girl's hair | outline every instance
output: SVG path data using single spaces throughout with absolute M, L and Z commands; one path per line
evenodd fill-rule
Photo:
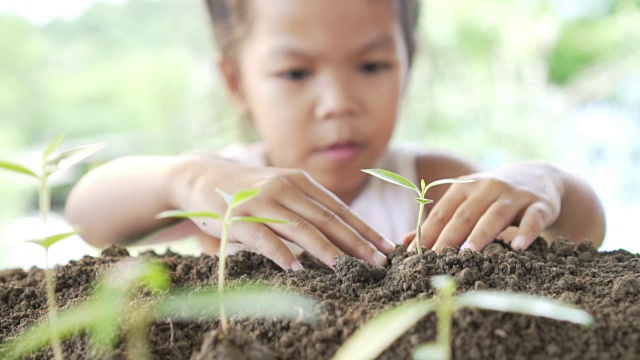
M 238 46 L 250 30 L 251 19 L 249 10 L 250 4 L 249 0 L 206 0 L 209 14 L 213 24 L 215 40 L 219 50 L 225 56 L 234 56 Z M 420 10 L 419 3 L 420 0 L 386 0 L 393 3 L 395 9 L 402 28 L 402 33 L 407 49 L 409 65 L 411 65 L 415 49 L 415 43 L 414 34 L 417 24 Z

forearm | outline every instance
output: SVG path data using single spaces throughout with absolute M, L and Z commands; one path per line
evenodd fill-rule
M 177 162 L 177 158 L 139 156 L 116 159 L 88 173 L 74 188 L 68 197 L 65 212 L 68 221 L 79 228 L 84 239 L 93 245 L 103 247 L 109 244 L 124 244 L 159 227 L 163 224 L 154 218 L 157 213 L 171 208 L 169 173 Z
M 587 183 L 580 179 L 560 170 L 560 176 L 562 177 L 563 191 L 561 209 L 560 213 L 557 219 L 545 232 L 545 236 L 553 241 L 560 236 L 569 238 L 575 242 L 580 242 L 586 239 L 590 240 L 596 247 L 601 246 L 605 232 L 605 222 L 604 211 L 600 201 L 593 190 Z

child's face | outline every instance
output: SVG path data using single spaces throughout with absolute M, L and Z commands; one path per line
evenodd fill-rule
M 258 0 L 252 2 L 250 32 L 239 48 L 237 68 L 227 79 L 236 102 L 246 107 L 267 149 L 268 160 L 272 166 L 303 169 L 323 185 L 347 202 L 351 201 L 363 183 L 366 175 L 359 170 L 371 167 L 385 150 L 392 135 L 407 71 L 406 50 L 397 16 L 388 0 Z

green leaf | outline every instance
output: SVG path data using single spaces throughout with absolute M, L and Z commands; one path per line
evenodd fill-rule
M 47 250 L 53 245 L 58 242 L 63 240 L 71 236 L 78 234 L 78 231 L 73 231 L 71 232 L 63 233 L 50 236 L 43 239 L 36 239 L 24 240 L 27 242 L 33 243 L 38 245 L 42 247 Z
M 457 297 L 456 302 L 459 306 L 468 307 L 472 307 L 489 310 L 518 313 L 526 315 L 537 316 L 589 326 L 595 323 L 594 317 L 572 305 L 556 300 L 533 295 L 492 291 L 478 291 L 476 292 L 463 294 Z
M 49 156 L 45 159 L 44 166 L 44 170 L 46 174 L 50 174 L 59 171 L 65 170 L 82 161 L 104 147 L 104 144 L 95 144 L 93 145 L 83 146 L 67 150 L 54 155 Z
M 332 360 L 369 359 L 375 358 L 426 315 L 435 309 L 435 302 L 428 300 L 411 301 L 377 314 L 360 327 L 338 350 Z
M 97 294 L 104 291 L 108 292 L 125 293 L 137 285 L 144 285 L 147 289 L 154 290 L 167 290 L 170 286 L 170 280 L 166 270 L 162 264 L 152 261 L 146 261 L 133 260 L 120 262 L 117 266 L 110 269 L 101 282 L 98 287 Z
M 232 223 L 233 222 L 237 221 L 241 222 L 262 223 L 269 223 L 286 224 L 289 222 L 288 221 L 277 219 L 265 218 L 259 217 L 239 216 L 235 216 L 231 218 Z
M 237 289 L 226 289 L 223 296 L 223 302 L 226 313 L 232 317 L 253 318 L 279 318 L 298 319 L 308 321 L 314 321 L 316 317 L 314 309 L 317 302 L 303 295 L 292 293 L 288 294 L 279 289 L 266 288 L 261 286 L 247 286 Z M 217 289 L 209 289 L 201 292 L 194 292 L 190 290 L 184 290 L 159 301 L 155 306 L 155 317 L 159 319 L 171 318 L 177 320 L 201 320 L 205 318 L 218 319 L 221 302 Z
M 446 184 L 463 183 L 468 183 L 476 181 L 472 179 L 470 179 L 452 178 L 454 179 L 443 179 L 434 181 L 428 184 L 425 189 L 424 192 L 423 197 L 426 192 L 427 192 L 429 188 L 440 185 Z
M 185 218 L 200 217 L 204 217 L 216 219 L 220 220 L 223 218 L 219 214 L 211 212 L 192 212 L 177 210 L 168 210 L 170 211 L 165 211 L 158 214 L 156 216 L 157 219 L 166 218 Z
M 101 291 L 86 305 L 91 307 L 92 311 L 96 312 L 93 322 L 88 326 L 91 336 L 91 345 L 100 351 L 107 351 L 115 347 L 120 335 L 120 326 L 124 319 L 125 307 L 125 302 L 129 300 L 124 298 L 120 292 L 116 291 Z
M 64 136 L 64 134 L 60 133 L 62 134 L 57 135 L 48 145 L 45 149 L 42 157 L 43 163 L 46 163 L 46 160 L 53 152 L 58 146 L 62 140 Z
M 0 160 L 0 168 L 2 168 L 15 172 L 24 174 L 37 178 L 39 177 L 36 173 L 29 169 L 19 164 L 4 161 Z
M 260 193 L 260 189 L 245 189 L 247 190 L 242 190 L 238 192 L 234 195 L 232 200 L 231 205 L 236 206 L 240 205 L 240 204 L 245 202 L 256 196 Z
M 429 199 L 419 198 L 414 199 L 419 203 L 425 205 L 431 203 L 433 203 L 433 200 Z
M 412 353 L 414 360 L 441 360 L 447 358 L 448 351 L 440 345 L 435 343 L 425 343 L 427 344 L 422 344 L 415 348 Z
M 165 267 L 161 263 L 153 261 L 144 261 L 143 266 L 142 274 L 138 280 L 147 288 L 155 292 L 169 289 L 171 285 L 171 281 L 168 273 Z
M 230 206 L 233 202 L 233 196 L 229 194 L 218 188 L 214 189 L 222 196 L 228 206 Z
M 372 175 L 388 182 L 408 188 L 415 191 L 420 195 L 421 195 L 420 189 L 417 188 L 417 186 L 407 179 L 402 176 L 387 170 L 381 169 L 365 169 L 360 171 L 362 171 L 368 174 Z
M 455 279 L 451 276 L 447 275 L 439 275 L 432 277 L 431 282 L 434 288 L 435 288 L 441 291 L 445 289 L 455 289 L 456 285 Z

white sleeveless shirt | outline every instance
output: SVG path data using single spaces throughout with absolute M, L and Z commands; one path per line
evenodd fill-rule
M 417 194 L 408 189 L 387 182 L 371 176 L 364 188 L 357 196 L 350 205 L 351 210 L 386 238 L 396 244 L 401 244 L 404 237 L 408 232 L 415 230 L 418 213 L 418 204 L 415 200 Z M 419 184 L 416 168 L 417 151 L 392 145 L 376 164 L 375 167 L 391 171 L 401 175 L 415 183 Z M 234 144 L 224 148 L 217 155 L 225 159 L 265 167 L 267 163 L 262 144 L 257 143 L 252 145 Z

